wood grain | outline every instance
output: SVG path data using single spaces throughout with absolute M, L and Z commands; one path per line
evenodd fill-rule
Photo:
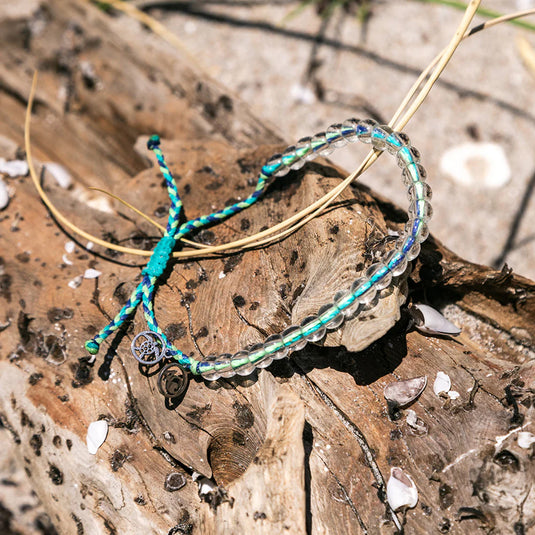
M 89 367 L 83 359 L 82 343 L 113 316 L 139 280 L 141 261 L 86 245 L 57 226 L 39 200 L 28 178 L 6 179 L 14 194 L 8 207 L 0 213 L 0 358 L 2 440 L 13 445 L 3 453 L 0 498 L 16 529 L 37 534 L 34 519 L 46 517 L 59 533 L 396 533 L 396 524 L 385 501 L 384 484 L 392 466 L 399 466 L 413 477 L 421 497 L 417 507 L 397 516 L 407 533 L 528 533 L 534 526 L 532 452 L 517 445 L 519 431 L 532 431 L 535 318 L 535 285 L 525 278 L 465 262 L 431 237 L 411 273 L 382 296 L 377 307 L 328 335 L 323 345 L 312 346 L 248 378 L 207 384 L 194 380 L 180 405 L 167 403 L 157 392 L 154 376 L 142 375 L 128 348 L 133 335 L 145 328 L 141 314 Z M 113 191 L 163 223 L 168 202 L 161 177 L 141 148 L 148 134 L 159 133 L 190 219 L 249 193 L 253 177 L 265 159 L 285 145 L 244 106 L 169 47 L 123 16 L 111 17 L 87 3 L 53 0 L 0 14 L 0 157 L 12 157 L 15 146 L 21 147 L 23 116 L 33 68 L 42 71 L 31 128 L 36 159 L 65 164 L 76 182 L 70 189 L 62 189 L 47 175 L 44 188 L 67 216 L 93 234 L 128 245 L 151 249 L 159 233 L 123 207 L 85 189 L 89 184 Z M 400 231 L 405 215 L 400 209 L 358 184 L 344 193 L 332 209 L 280 243 L 240 254 L 173 264 L 158 287 L 155 312 L 166 333 L 185 351 L 208 354 L 239 349 L 301 320 L 350 284 L 370 263 L 389 232 Z M 194 237 L 205 243 L 219 243 L 251 234 L 298 211 L 338 183 L 344 172 L 322 159 L 274 183 L 258 206 Z M 392 381 L 426 375 L 431 385 L 438 371 L 447 372 L 460 396 L 455 400 L 435 396 L 430 385 L 412 407 L 427 429 L 423 434 L 407 425 L 405 410 L 392 422 L 381 390 Z M 409 329 L 406 299 L 439 306 L 464 330 L 457 339 L 427 337 Z M 95 457 L 88 454 L 84 439 L 90 422 L 104 417 L 111 426 L 108 438 Z M 194 470 L 224 488 L 204 502 L 192 477 Z M 40 502 L 25 512 L 10 507 L 30 485 Z M 67 284 L 90 267 L 103 273 L 73 289 Z M 15 465 L 20 472 L 18 487 L 8 485 Z M 65 242 L 75 239 L 77 248 L 65 258 Z M 186 484 L 173 491 L 166 482 L 171 477 Z

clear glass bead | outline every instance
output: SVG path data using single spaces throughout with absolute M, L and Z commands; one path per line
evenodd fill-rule
M 281 335 L 277 334 L 273 334 L 266 339 L 264 343 L 264 347 L 267 353 L 271 356 L 273 360 L 278 360 L 283 358 L 287 356 L 289 351 L 287 347 L 284 346 L 283 340 Z
M 393 277 L 396 277 L 402 275 L 406 271 L 408 263 L 406 256 L 402 253 L 395 249 L 388 253 L 385 259 L 385 263 L 388 267 L 394 258 L 398 259 L 396 265 L 390 269 Z
M 334 305 L 342 309 L 342 312 L 345 317 L 353 317 L 358 311 L 360 307 L 360 301 L 352 296 L 352 292 L 348 290 L 340 290 L 335 294 L 334 299 Z
M 412 202 L 409 207 L 408 211 L 410 218 L 418 218 L 427 221 L 431 219 L 433 214 L 433 210 L 431 205 L 428 201 L 422 200 L 418 200 Z
M 429 228 L 425 221 L 420 219 L 414 219 L 412 218 L 407 221 L 405 225 L 405 229 L 406 233 L 414 236 L 415 240 L 420 243 L 424 241 L 428 238 L 429 234 Z
M 288 146 L 284 151 L 282 155 L 282 162 L 284 166 L 290 167 L 297 157 L 295 150 L 297 148 L 294 146 Z
M 312 315 L 307 317 L 302 321 L 300 325 L 301 329 L 304 334 L 307 341 L 310 342 L 315 342 L 321 340 L 325 336 L 326 332 L 326 328 L 316 316 Z
M 305 347 L 307 343 L 307 340 L 301 336 L 301 328 L 297 326 L 291 326 L 284 330 L 282 334 L 283 339 L 286 347 L 293 351 L 297 351 Z
M 337 148 L 345 146 L 348 140 L 343 137 L 341 132 L 342 124 L 338 123 L 336 124 L 330 125 L 326 131 L 326 137 L 329 142 L 330 146 Z
M 353 282 L 350 292 L 357 295 L 357 299 L 364 305 L 366 305 L 372 302 L 376 296 L 377 290 L 374 284 L 366 278 L 360 278 Z
M 319 309 L 318 314 L 318 318 L 326 328 L 331 330 L 336 329 L 343 323 L 344 319 L 344 314 L 333 304 L 325 304 Z
M 268 176 L 273 176 L 276 171 L 283 167 L 282 162 L 282 154 L 276 154 L 271 156 L 263 167 L 262 172 Z
M 248 348 L 248 359 L 253 365 L 257 366 L 259 361 L 261 361 L 265 354 L 264 344 L 258 343 Z
M 419 150 L 412 146 L 408 145 L 397 152 L 397 163 L 400 168 L 402 168 L 412 163 L 415 164 L 419 163 L 421 156 Z
M 330 146 L 327 140 L 325 133 L 321 132 L 313 136 L 311 140 L 311 145 L 314 152 L 315 156 L 320 155 L 325 156 L 333 152 L 334 148 Z
M 386 149 L 390 154 L 394 155 L 405 146 L 409 145 L 410 141 L 408 137 L 405 133 L 401 132 L 393 132 L 386 138 Z
M 404 184 L 408 187 L 414 183 L 420 182 L 424 182 L 427 177 L 427 173 L 425 169 L 422 165 L 418 164 L 411 164 L 403 168 L 402 173 L 402 177 Z
M 428 183 L 424 182 L 411 182 L 408 188 L 408 198 L 412 201 L 417 199 L 430 201 L 432 198 L 432 192 L 431 188 Z
M 357 135 L 360 141 L 367 144 L 371 143 L 371 134 L 373 130 L 377 125 L 377 122 L 370 119 L 367 120 L 359 121 L 356 129 Z
M 265 348 L 263 343 L 259 343 L 252 346 L 249 350 L 249 359 L 254 366 L 258 368 L 264 368 L 268 366 L 272 363 L 273 359 L 271 355 L 267 355 Z
M 273 176 L 277 177 L 281 177 L 286 175 L 289 173 L 290 169 L 284 165 L 281 165 L 281 166 L 278 170 L 273 173 Z
M 342 123 L 341 132 L 343 136 L 347 141 L 352 142 L 356 140 L 357 136 L 356 130 L 359 120 L 354 118 L 352 118 L 347 120 Z
M 214 381 L 220 379 L 221 375 L 218 371 L 214 369 L 214 365 L 217 359 L 215 355 L 208 356 L 200 363 L 199 368 L 200 373 L 203 378 L 208 381 Z
M 226 353 L 218 356 L 214 364 L 214 366 L 223 378 L 227 378 L 231 377 L 235 375 L 235 371 L 232 367 L 231 362 L 231 354 Z
M 420 243 L 416 241 L 407 252 L 406 255 L 408 261 L 411 261 L 418 257 L 421 248 Z
M 374 285 L 378 291 L 383 289 L 389 286 L 392 280 L 392 273 L 388 269 L 385 264 L 381 263 L 375 263 L 369 267 L 366 271 L 366 277 L 371 280 Z
M 249 375 L 254 371 L 255 367 L 250 361 L 248 357 L 249 352 L 245 350 L 240 350 L 231 357 L 231 365 L 238 375 L 244 376 Z
M 393 130 L 389 127 L 385 125 L 379 125 L 374 128 L 371 134 L 371 142 L 375 149 L 381 151 L 385 150 L 386 146 L 386 140 L 389 135 L 393 133 Z
M 314 159 L 315 155 L 312 149 L 311 142 L 312 137 L 304 137 L 297 142 L 295 146 L 296 148 L 296 153 L 300 158 L 304 158 L 306 162 L 307 161 Z

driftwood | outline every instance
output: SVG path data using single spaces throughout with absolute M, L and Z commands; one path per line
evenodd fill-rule
M 180 405 L 168 404 L 157 391 L 154 378 L 141 375 L 128 349 L 133 334 L 145 329 L 141 315 L 91 367 L 83 359 L 82 344 L 116 312 L 139 279 L 141 263 L 110 251 L 91 249 L 54 223 L 27 177 L 7 180 L 15 195 L 0 217 L 1 380 L 0 411 L 3 444 L 2 515 L 6 528 L 66 533 L 395 533 L 397 522 L 403 522 L 407 533 L 527 533 L 535 524 L 532 452 L 517 445 L 519 430 L 532 431 L 533 341 L 535 337 L 535 285 L 525 278 L 465 262 L 430 237 L 409 279 L 403 278 L 368 315 L 329 335 L 322 346 L 310 346 L 250 378 L 208 385 L 194 380 Z M 83 188 L 89 184 L 109 189 L 164 223 L 168 201 L 161 175 L 152 167 L 143 148 L 144 135 L 159 133 L 190 218 L 246 195 L 263 160 L 284 146 L 275 134 L 256 120 L 243 105 L 130 19 L 110 17 L 88 3 L 53 0 L 0 10 L 0 157 L 13 158 L 23 144 L 23 117 L 34 68 L 42 71 L 31 129 L 36 160 L 60 162 L 72 172 L 76 185 L 64 190 L 45 172 L 45 188 L 63 213 L 92 234 L 150 250 L 158 232 L 125 209 Z M 285 240 L 264 249 L 173 265 L 158 288 L 154 309 L 168 336 L 186 352 L 233 352 L 306 317 L 348 284 L 381 246 L 388 231 L 402 228 L 405 213 L 358 184 L 341 197 L 334 208 Z M 194 237 L 204 243 L 220 243 L 253 233 L 298 211 L 336 184 L 345 173 L 320 160 L 272 185 L 264 199 L 246 212 Z M 383 394 L 385 384 L 425 374 L 432 383 L 439 370 L 449 374 L 459 399 L 438 398 L 429 386 L 412 408 L 423 423 L 419 432 L 408 425 L 405 417 L 390 419 Z M 409 292 L 410 299 L 444 307 L 464 331 L 457 339 L 428 337 L 408 329 L 407 313 L 399 311 Z M 412 476 L 419 491 L 419 506 L 394 520 L 385 499 L 385 483 L 394 465 Z M 85 438 L 89 422 L 104 418 L 110 425 L 109 437 L 94 457 L 88 453 Z M 220 486 L 201 501 L 193 470 Z M 67 284 L 90 267 L 103 273 L 73 289 Z M 36 493 L 32 508 L 19 508 L 28 487 Z M 64 244 L 74 239 L 74 253 L 65 253 Z

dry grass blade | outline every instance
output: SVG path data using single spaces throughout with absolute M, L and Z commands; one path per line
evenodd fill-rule
M 174 252 L 173 258 L 182 258 L 205 257 L 209 255 L 253 248 L 280 240 L 292 233 L 323 212 L 350 184 L 376 161 L 380 153 L 370 151 L 360 166 L 332 190 L 303 210 L 264 231 L 239 240 L 215 246 L 207 246 L 183 240 L 187 243 L 200 249 Z M 419 108 L 438 79 L 463 39 L 478 32 L 504 22 L 534 14 L 535 9 L 523 11 L 503 16 L 479 25 L 468 32 L 467 28 L 475 15 L 481 0 L 473 0 L 469 4 L 457 29 L 449 44 L 427 67 L 413 85 L 391 120 L 389 125 L 398 130 L 403 129 Z M 152 252 L 115 245 L 95 237 L 72 224 L 54 206 L 41 187 L 31 160 L 30 133 L 31 110 L 37 78 L 35 74 L 27 109 L 25 129 L 25 140 L 31 176 L 39 194 L 49 209 L 57 219 L 75 233 L 104 247 L 125 253 L 142 256 L 150 256 Z M 124 6 L 124 2 L 117 0 L 112 0 L 104 2 L 131 15 L 136 11 L 135 17 L 172 44 L 184 52 L 182 44 L 158 22 L 131 6 Z M 162 228 L 148 216 L 119 198 L 111 195 L 156 226 Z M 426 78 L 428 78 L 419 93 L 418 89 Z
M 89 187 L 88 189 L 102 193 L 116 200 L 143 218 L 157 228 L 163 233 L 166 231 L 166 228 L 158 223 L 153 219 L 149 216 L 123 199 L 108 191 L 97 187 Z M 185 238 L 181 238 L 180 241 L 195 248 L 200 249 L 209 247 L 209 246 L 189 240 Z

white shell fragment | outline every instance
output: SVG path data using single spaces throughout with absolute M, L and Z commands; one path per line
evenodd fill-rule
M 418 501 L 418 491 L 411 477 L 398 467 L 393 467 L 391 470 L 391 474 L 387 484 L 386 495 L 387 493 L 387 501 L 394 512 L 402 509 L 415 507 Z
M 430 306 L 423 304 L 415 304 L 409 309 L 414 320 L 416 329 L 423 333 L 430 334 L 457 336 L 462 330 L 445 318 L 440 312 Z
M 83 279 L 83 277 L 84 276 L 80 275 L 69 281 L 68 286 L 73 289 L 75 289 L 79 287 L 82 283 Z
M 316 101 L 316 97 L 313 91 L 309 88 L 300 84 L 295 84 L 291 87 L 290 92 L 291 96 L 295 102 L 302 104 L 308 105 L 312 104 Z
M 199 491 L 199 495 L 206 495 L 214 491 L 218 486 L 212 481 L 198 472 L 193 472 L 192 476 L 193 480 L 197 482 Z
M 531 445 L 535 443 L 535 435 L 529 432 L 520 432 L 518 433 L 517 442 L 518 444 L 521 448 L 528 449 L 532 446 Z
M 68 258 L 67 254 L 63 254 L 62 257 L 62 262 L 66 265 L 73 265 L 73 262 Z
M 389 401 L 399 407 L 403 407 L 408 405 L 416 399 L 424 390 L 427 384 L 427 376 L 422 376 L 420 377 L 412 378 L 407 380 L 399 381 L 388 384 L 384 389 L 383 393 L 386 400 Z
M 90 423 L 87 434 L 86 439 L 87 446 L 89 453 L 95 455 L 100 447 L 106 439 L 108 432 L 108 424 L 106 420 L 98 420 Z
M 97 278 L 103 273 L 99 271 L 91 268 L 86 270 L 83 276 L 86 279 L 92 279 Z
M 7 161 L 0 157 L 0 172 L 9 176 L 13 178 L 21 176 L 26 176 L 28 173 L 28 163 L 24 160 L 15 160 Z
M 470 142 L 458 145 L 446 151 L 441 158 L 440 165 L 441 171 L 461 185 L 469 187 L 498 188 L 504 186 L 511 179 L 511 170 L 504 149 L 496 143 Z
M 451 380 L 449 376 L 445 373 L 441 371 L 439 371 L 433 385 L 433 389 L 434 393 L 438 396 L 442 393 L 446 394 L 450 391 L 451 387 Z
M 419 434 L 425 434 L 428 432 L 428 428 L 424 421 L 418 417 L 414 410 L 409 409 L 407 412 L 406 421 L 408 426 L 410 427 Z
M 459 398 L 460 396 L 459 392 L 458 392 L 454 390 L 450 390 L 449 392 L 448 390 L 448 396 L 451 400 L 455 400 Z
M 73 241 L 67 241 L 64 247 L 66 252 L 70 254 L 70 253 L 74 252 L 75 246 L 75 242 Z
M 72 178 L 70 174 L 65 167 L 57 163 L 49 162 L 44 164 L 46 170 L 56 181 L 59 186 L 64 189 L 68 189 L 72 183 Z
M 9 202 L 9 193 L 6 185 L 4 181 L 0 178 L 0 210 L 6 208 Z

